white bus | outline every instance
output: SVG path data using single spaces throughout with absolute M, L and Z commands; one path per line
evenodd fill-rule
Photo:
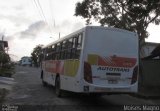
M 131 32 L 124 30 L 115 28 L 111 28 L 95 26 L 88 26 L 84 28 L 73 33 L 50 44 L 44 47 L 43 48 L 43 57 L 41 75 L 42 82 L 44 85 L 49 84 L 55 86 L 55 91 L 57 96 L 60 96 L 63 90 L 80 93 L 123 93 L 136 93 L 138 88 L 138 83 L 137 79 L 138 75 L 139 63 L 139 54 L 138 49 L 139 51 L 138 37 L 136 33 Z

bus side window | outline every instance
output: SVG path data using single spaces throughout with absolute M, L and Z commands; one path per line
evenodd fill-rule
M 66 48 L 66 41 L 67 40 L 63 41 L 62 46 L 62 50 L 65 50 Z
M 74 59 L 75 58 L 75 54 L 77 45 L 77 37 L 76 35 L 73 39 L 73 46 L 71 52 L 71 59 Z
M 62 49 L 63 47 L 63 43 L 60 43 L 60 47 L 59 54 L 59 58 L 61 61 L 63 53 Z
M 76 46 L 76 37 L 74 37 L 73 40 L 73 47 L 71 48 L 75 48 Z
M 64 59 L 67 59 L 67 51 L 69 47 L 69 40 L 66 40 L 64 51 Z
M 48 53 L 46 53 L 46 59 L 44 60 L 48 60 Z
M 63 41 L 62 44 L 61 57 L 62 60 L 66 59 L 65 58 L 65 53 L 66 45 L 66 41 Z
M 60 44 L 58 44 L 60 43 L 56 44 L 56 48 L 55 55 L 55 59 L 58 60 L 59 58 L 58 59 L 59 53 Z
M 71 56 L 71 54 L 72 50 L 71 52 L 73 45 L 73 38 L 70 38 L 68 41 L 67 47 L 68 46 L 67 48 L 66 55 L 67 56 L 66 59 L 71 59 L 72 54 Z
M 68 49 L 72 48 L 73 42 L 73 38 L 70 38 L 68 42 Z
M 61 50 L 60 52 L 60 56 L 59 59 L 62 60 L 63 60 L 63 52 L 65 51 Z
M 46 48 L 45 51 L 45 60 L 48 60 L 48 48 Z
M 62 43 L 58 43 L 57 46 L 56 54 L 56 58 L 57 60 L 61 59 L 62 46 Z
M 52 52 L 56 51 L 55 50 L 55 45 L 50 46 L 52 47 Z
M 47 54 L 47 60 L 51 60 L 52 58 L 52 46 L 50 46 L 47 48 L 47 52 L 48 56 Z
M 52 55 L 51 56 L 52 60 L 55 60 L 55 56 L 57 55 L 55 55 L 56 49 L 56 45 L 52 45 Z
M 45 60 L 45 49 L 43 49 L 41 53 L 42 53 L 42 61 Z
M 46 60 L 46 47 L 44 50 L 44 60 Z
M 79 59 L 82 45 L 82 34 L 79 34 L 77 38 L 76 45 L 75 58 L 75 59 Z
M 78 42 L 77 47 L 80 48 L 82 47 L 82 35 L 81 33 L 78 37 Z

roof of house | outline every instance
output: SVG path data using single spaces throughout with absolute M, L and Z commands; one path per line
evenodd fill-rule
M 4 47 L 8 47 L 8 41 L 4 41 L 0 40 L 0 44 L 4 44 Z
M 146 42 L 145 45 L 156 46 L 160 44 L 160 43 L 150 42 Z
M 21 58 L 21 60 L 23 59 L 27 59 L 25 58 L 30 59 L 31 59 L 31 57 L 25 56 Z

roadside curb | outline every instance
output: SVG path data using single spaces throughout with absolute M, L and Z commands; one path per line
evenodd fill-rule
M 145 99 L 160 99 L 160 95 L 156 95 L 152 94 L 153 95 L 149 95 L 142 93 L 133 93 L 135 94 L 131 94 L 131 96 Z

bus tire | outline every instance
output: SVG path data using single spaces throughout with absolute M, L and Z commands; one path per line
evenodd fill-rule
M 60 88 L 60 78 L 61 77 L 57 76 L 55 82 L 55 92 L 57 97 L 61 97 L 62 95 L 62 90 Z
M 90 93 L 89 96 L 92 97 L 96 97 L 97 98 L 102 97 L 102 94 L 100 93 Z
M 42 78 L 42 83 L 45 88 L 47 85 L 47 84 Z
M 43 77 L 43 73 L 42 71 L 41 76 L 43 86 L 47 86 L 47 84 L 44 80 Z

